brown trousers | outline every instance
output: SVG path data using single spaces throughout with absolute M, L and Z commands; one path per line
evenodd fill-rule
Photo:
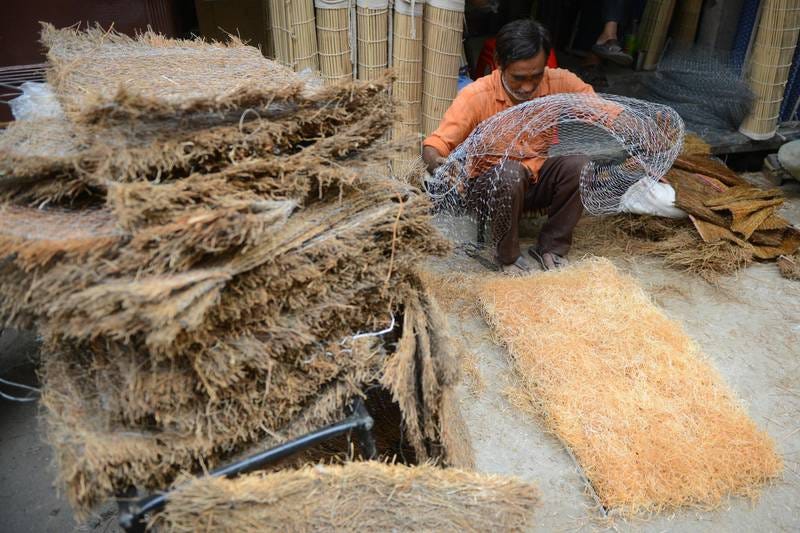
M 517 161 L 506 161 L 503 166 L 478 177 L 471 183 L 466 195 L 467 208 L 476 213 L 479 218 L 488 214 L 491 219 L 497 260 L 503 264 L 513 264 L 520 255 L 519 228 L 523 213 L 545 208 L 549 217 L 539 233 L 537 249 L 541 252 L 549 252 L 565 256 L 570 249 L 574 229 L 582 214 L 583 209 L 579 189 L 581 171 L 588 161 L 586 157 L 578 155 L 548 158 L 539 172 L 539 179 L 535 184 L 531 181 L 525 168 Z

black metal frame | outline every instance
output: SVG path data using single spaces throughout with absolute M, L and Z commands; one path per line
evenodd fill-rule
M 373 459 L 378 455 L 372 430 L 374 422 L 361 398 L 357 398 L 352 405 L 352 414 L 341 421 L 228 465 L 218 468 L 207 475 L 211 477 L 232 477 L 258 469 L 320 443 L 351 432 L 356 432 L 362 454 L 365 459 Z M 144 533 L 146 524 L 145 517 L 162 509 L 169 499 L 169 492 L 148 496 L 130 504 L 130 499 L 135 498 L 135 489 L 130 497 L 118 500 L 119 510 L 119 525 L 128 533 Z

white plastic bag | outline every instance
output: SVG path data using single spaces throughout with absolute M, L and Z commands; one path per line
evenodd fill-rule
M 675 206 L 676 192 L 668 183 L 656 182 L 649 179 L 641 179 L 630 187 L 623 195 L 620 201 L 619 212 L 675 218 L 687 218 L 687 213 Z
M 58 118 L 63 116 L 63 111 L 61 106 L 48 83 L 25 82 L 20 85 L 21 95 L 11 100 L 9 104 L 13 115 L 16 120 L 44 118 Z

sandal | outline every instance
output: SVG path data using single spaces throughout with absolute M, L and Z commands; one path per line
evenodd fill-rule
M 475 260 L 484 267 L 493 272 L 501 272 L 502 268 L 497 262 L 485 256 L 485 246 L 470 242 L 463 242 L 460 246 L 456 247 L 467 256 Z
M 623 49 L 618 40 L 615 39 L 611 39 L 601 44 L 596 44 L 592 46 L 592 52 L 601 57 L 608 60 L 623 66 L 629 66 L 632 64 L 633 60 L 632 56 L 623 51 Z
M 568 266 L 569 262 L 566 258 L 557 254 L 550 252 L 542 252 L 533 246 L 528 249 L 528 254 L 538 261 L 544 271 L 559 269 Z
M 523 275 L 532 272 L 532 267 L 526 258 L 525 259 L 521 254 L 514 263 L 507 265 L 501 265 L 495 258 L 495 262 L 499 267 L 501 272 L 508 275 Z

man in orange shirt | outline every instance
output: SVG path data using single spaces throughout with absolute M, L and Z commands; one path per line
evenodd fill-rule
M 577 155 L 516 161 L 509 159 L 503 165 L 473 179 L 464 193 L 467 206 L 489 205 L 502 206 L 508 213 L 493 213 L 511 221 L 507 224 L 493 224 L 496 253 L 495 260 L 502 266 L 530 270 L 529 262 L 520 254 L 519 237 L 519 224 L 524 211 L 547 209 L 549 218 L 540 231 L 537 245 L 528 249 L 529 254 L 537 260 L 545 270 L 561 267 L 567 263 L 565 257 L 571 245 L 573 231 L 582 213 L 579 183 L 581 172 L 588 161 L 586 157 Z M 498 69 L 463 89 L 450 106 L 438 128 L 423 143 L 423 158 L 430 172 L 434 173 L 452 151 L 484 120 L 515 105 L 543 96 L 560 93 L 594 93 L 592 87 L 567 70 L 546 68 L 546 62 L 551 46 L 547 32 L 539 23 L 529 20 L 517 20 L 504 26 L 497 35 L 496 50 Z

